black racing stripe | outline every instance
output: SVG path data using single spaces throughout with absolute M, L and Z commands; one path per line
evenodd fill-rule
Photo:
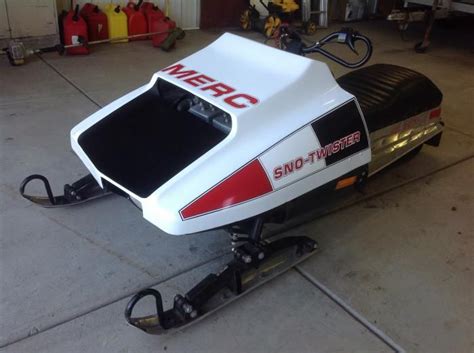
M 324 147 L 353 133 L 359 131 L 360 133 L 360 141 L 333 154 L 325 158 L 326 161 L 326 165 L 330 165 L 340 160 L 367 148 L 368 146 L 368 140 L 363 122 L 356 105 L 354 101 L 351 101 L 327 115 L 311 124 L 314 131 L 315 132 L 322 147 Z

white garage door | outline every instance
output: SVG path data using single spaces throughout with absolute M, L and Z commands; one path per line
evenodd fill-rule
M 9 23 L 11 30 L 11 36 L 14 38 L 37 36 L 45 36 L 57 34 L 56 4 L 54 0 L 2 0 L 1 6 L 7 10 L 8 16 L 8 21 L 4 21 L 0 17 L 0 23 L 2 23 L 2 30 L 5 23 Z
M 9 30 L 7 13 L 6 11 L 5 0 L 0 0 L 0 39 L 3 39 L 11 37 L 10 36 Z

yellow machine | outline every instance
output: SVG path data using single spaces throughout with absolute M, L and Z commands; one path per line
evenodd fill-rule
M 114 39 L 112 38 L 124 37 L 128 36 L 127 17 L 125 13 L 121 11 L 120 6 L 111 3 L 104 6 L 104 11 L 107 17 L 108 28 L 109 34 L 109 38 Z M 127 42 L 129 39 L 122 39 L 120 40 L 112 41 L 112 43 L 116 43 Z
M 271 2 L 273 3 L 273 4 L 281 7 L 281 10 L 285 13 L 290 13 L 295 11 L 299 9 L 299 5 L 293 0 L 275 0 Z
M 289 24 L 294 21 L 295 14 L 300 8 L 299 4 L 294 0 L 275 0 L 264 2 L 263 0 L 259 0 L 259 2 L 269 13 L 267 17 L 263 18 L 257 8 L 258 4 L 256 0 L 251 0 L 249 8 L 242 13 L 240 20 L 241 28 L 245 30 L 256 30 L 261 32 L 268 38 L 272 37 L 283 23 Z M 311 35 L 316 32 L 316 24 L 310 20 L 302 24 L 305 32 L 305 33 Z

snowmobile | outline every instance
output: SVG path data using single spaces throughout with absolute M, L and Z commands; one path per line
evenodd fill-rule
M 43 207 L 61 207 L 82 203 L 113 193 L 126 197 L 143 212 L 144 218 L 168 234 L 181 235 L 223 228 L 231 234 L 233 258 L 220 272 L 208 275 L 185 295 L 175 295 L 172 308 L 164 310 L 161 294 L 155 289 L 144 289 L 132 297 L 125 310 L 125 317 L 130 324 L 148 333 L 161 334 L 193 323 L 292 267 L 312 254 L 318 246 L 315 240 L 305 236 L 283 237 L 272 241 L 262 238 L 263 225 L 270 222 L 284 222 L 288 206 L 305 196 L 324 189 L 337 190 L 363 184 L 368 178 L 410 152 L 419 150 L 423 144 L 438 146 L 443 132 L 441 109 L 442 93 L 428 78 L 412 70 L 394 65 L 378 64 L 351 71 L 336 80 L 325 63 L 307 58 L 306 54 L 318 52 L 346 67 L 355 68 L 365 65 L 372 54 L 372 45 L 368 37 L 347 29 L 331 34 L 316 43 L 308 45 L 290 33 L 282 33 L 283 51 L 227 32 L 203 49 L 155 73 L 149 83 L 125 95 L 96 112 L 71 130 L 71 146 L 91 174 L 64 188 L 64 195 L 54 196 L 47 178 L 40 175 L 29 176 L 21 183 L 20 194 Z M 344 44 L 354 51 L 361 45 L 365 48 L 361 60 L 351 63 L 322 48 L 329 43 Z M 137 303 L 147 295 L 156 298 L 156 313 L 143 317 L 134 317 L 132 312 Z M 25 193 L 25 188 L 33 179 L 44 182 L 47 196 L 34 196 Z

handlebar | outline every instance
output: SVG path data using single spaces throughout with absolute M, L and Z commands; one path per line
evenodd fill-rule
M 319 53 L 341 65 L 350 68 L 357 68 L 362 66 L 370 59 L 373 50 L 371 42 L 369 38 L 350 28 L 343 28 L 339 31 L 330 34 L 315 43 L 308 45 L 305 44 L 299 34 L 293 31 L 288 28 L 282 27 L 280 31 L 280 45 L 283 49 L 303 56 L 312 53 Z M 356 49 L 356 42 L 362 42 L 364 45 L 366 50 L 363 56 L 360 60 L 353 62 L 347 61 L 324 49 L 323 48 L 324 45 L 332 43 L 347 45 L 351 51 L 358 55 L 360 54 Z

